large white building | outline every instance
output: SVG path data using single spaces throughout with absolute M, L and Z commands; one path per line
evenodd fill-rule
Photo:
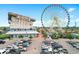
M 8 20 L 10 27 L 10 31 L 9 31 L 5 34 L 9 34 L 11 37 L 16 38 L 17 38 L 21 35 L 23 35 L 23 37 L 26 37 L 33 36 L 33 37 L 37 35 L 38 33 L 35 29 L 34 27 L 33 29 L 33 22 L 34 22 L 36 21 L 32 18 L 25 16 L 24 16 L 14 13 L 9 12 L 8 15 Z

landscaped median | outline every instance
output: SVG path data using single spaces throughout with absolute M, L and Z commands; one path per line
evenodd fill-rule
M 79 33 L 71 33 L 59 32 L 51 32 L 50 36 L 51 36 L 52 39 L 57 39 L 61 38 L 68 39 L 79 39 Z M 42 33 L 44 37 L 48 37 L 48 36 L 46 32 Z

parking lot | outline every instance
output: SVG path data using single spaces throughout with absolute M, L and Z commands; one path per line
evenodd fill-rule
M 57 40 L 53 40 L 55 41 L 62 45 L 64 48 L 68 50 L 69 54 L 79 54 L 79 50 L 75 48 L 73 48 L 69 43 L 68 45 L 67 41 L 70 41 L 69 39 L 61 39 Z M 79 40 L 71 40 L 71 41 L 76 42 L 79 42 Z
M 28 48 L 27 47 L 27 51 L 20 53 L 23 54 L 40 54 L 41 50 L 42 41 L 43 43 L 44 39 L 42 38 L 34 38 L 33 37 L 32 42 Z M 69 44 L 68 45 L 67 41 L 79 42 L 79 40 L 75 39 L 71 40 L 67 39 L 54 39 L 53 41 L 58 43 L 63 46 L 63 48 L 67 49 L 69 54 L 79 54 L 79 50 L 73 47 Z M 8 40 L 7 39 L 5 44 L 0 44 L 0 48 L 4 48 L 8 46 L 9 45 L 10 45 L 16 41 L 18 40 L 9 40 L 11 41 Z
M 0 44 L 0 48 L 4 48 L 10 45 L 16 41 L 17 40 L 4 40 L 7 42 L 4 44 Z
M 43 37 L 42 39 L 40 38 L 36 38 L 32 40 L 32 43 L 28 49 L 28 51 L 24 53 L 29 54 L 40 54 L 41 49 L 42 41 L 44 41 Z M 53 41 L 57 42 L 63 46 L 63 48 L 67 49 L 70 55 L 71 54 L 79 54 L 79 50 L 77 50 L 77 49 L 72 47 L 71 45 L 66 42 L 71 40 L 67 39 L 62 39 L 56 40 L 56 39 Z M 79 42 L 79 40 L 72 40 L 72 41 L 76 42 L 75 41 Z

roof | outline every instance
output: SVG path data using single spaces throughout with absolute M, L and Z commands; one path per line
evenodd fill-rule
M 8 12 L 8 20 L 11 20 L 12 15 L 13 17 L 17 17 L 18 19 L 18 16 L 22 17 L 26 19 L 28 18 L 29 20 L 29 17 L 31 22 L 32 20 L 34 22 L 35 21 L 32 17 L 31 19 L 30 17 L 17 14 L 16 13 Z
M 39 32 L 31 30 L 27 31 L 9 31 L 5 34 L 38 34 Z

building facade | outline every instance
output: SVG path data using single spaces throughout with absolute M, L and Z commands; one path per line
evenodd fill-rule
M 8 34 L 12 37 L 15 38 L 19 38 L 20 34 L 21 35 L 24 37 L 28 37 L 32 36 L 33 37 L 37 35 L 38 33 L 34 27 L 33 26 L 33 22 L 34 22 L 36 21 L 32 18 L 25 16 L 13 13 L 9 12 L 8 15 L 8 20 L 10 28 L 10 32 L 9 30 L 6 34 Z

